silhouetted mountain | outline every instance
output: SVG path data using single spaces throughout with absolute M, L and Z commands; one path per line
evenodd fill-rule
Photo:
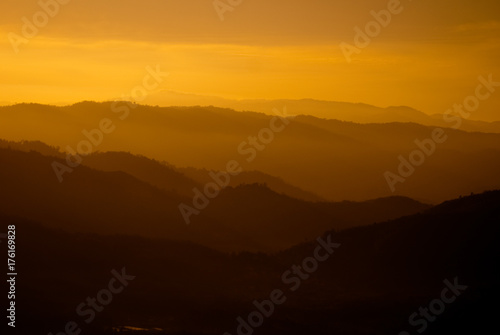
M 91 169 L 85 166 L 78 166 L 72 173 L 68 173 L 62 183 L 58 182 L 52 167 L 53 161 L 64 162 L 53 157 L 44 156 L 36 152 L 24 152 L 0 148 L 0 182 L 3 191 L 0 197 L 0 211 L 7 215 L 18 216 L 37 221 L 51 227 L 61 228 L 69 231 L 90 232 L 105 234 L 121 233 L 152 237 L 164 237 L 195 242 L 222 250 L 239 250 L 272 251 L 283 249 L 302 241 L 314 239 L 319 233 L 328 229 L 341 229 L 416 213 L 428 207 L 415 201 L 397 198 L 383 199 L 356 204 L 350 203 L 311 203 L 278 194 L 263 186 L 251 185 L 225 189 L 219 196 L 212 200 L 207 208 L 191 218 L 191 224 L 187 226 L 179 209 L 181 203 L 192 206 L 193 198 L 168 190 L 168 185 L 162 190 L 121 171 L 108 172 Z M 154 168 L 164 169 L 153 164 Z M 133 165 L 126 168 L 133 169 Z
M 39 140 L 66 150 L 76 150 L 78 144 L 90 140 L 83 134 L 97 128 L 102 121 L 113 123 L 113 132 L 93 140 L 101 143 L 93 147 L 94 151 L 125 151 L 168 162 L 178 167 L 190 167 L 224 171 L 228 162 L 236 160 L 245 171 L 257 171 L 280 178 L 286 183 L 330 201 L 354 200 L 359 201 L 396 195 L 406 196 L 420 201 L 437 203 L 458 196 L 500 187 L 500 134 L 469 133 L 448 128 L 444 130 L 444 143 L 436 143 L 424 149 L 433 153 L 419 160 L 414 172 L 396 183 L 393 194 L 384 174 L 389 171 L 398 176 L 402 159 L 409 160 L 412 153 L 420 150 L 415 141 L 425 141 L 431 138 L 435 128 L 412 123 L 360 124 L 302 116 L 287 119 L 288 124 L 269 115 L 250 112 L 239 112 L 213 107 L 172 107 L 164 108 L 113 103 L 98 103 L 86 102 L 62 108 L 36 105 L 20 105 L 0 108 L 0 130 L 7 140 Z M 260 141 L 261 131 L 270 127 L 272 121 L 283 130 L 273 134 L 274 140 L 264 139 L 267 145 Z M 257 145 L 249 144 L 257 138 Z M 63 129 L 56 132 L 50 129 Z
M 161 189 L 172 190 L 183 195 L 191 196 L 194 187 L 202 188 L 204 184 L 213 181 L 207 170 L 191 168 L 177 168 L 165 162 L 160 162 L 143 156 L 122 152 L 98 152 L 85 157 L 83 165 L 102 171 L 122 171 Z M 324 201 L 324 199 L 286 183 L 279 178 L 268 175 L 258 171 L 243 171 L 238 177 L 230 180 L 229 186 L 258 183 L 265 184 L 275 192 L 285 194 L 292 197 L 308 201 Z M 0 140 L 0 147 L 13 149 L 26 152 L 35 151 L 39 152 L 46 156 L 64 158 L 67 156 L 57 148 L 49 146 L 39 141 L 23 141 L 19 142 Z
M 409 317 L 425 306 L 434 312 L 438 309 L 436 300 L 455 298 L 453 302 L 443 303 L 444 311 L 427 324 L 426 334 L 459 334 L 486 333 L 495 325 L 498 308 L 496 301 L 500 296 L 498 266 L 500 222 L 500 191 L 494 191 L 444 203 L 417 215 L 331 234 L 331 242 L 340 243 L 328 260 L 318 263 L 318 271 L 313 271 L 300 281 L 298 275 L 287 276 L 295 281 L 282 282 L 282 275 L 295 264 L 302 265 L 305 259 L 313 256 L 318 242 L 305 243 L 275 255 L 244 253 L 229 255 L 188 243 L 161 239 L 147 239 L 123 235 L 105 236 L 71 233 L 42 227 L 36 223 L 1 215 L 2 225 L 17 224 L 18 243 L 17 261 L 24 266 L 17 287 L 20 292 L 18 316 L 33 321 L 21 323 L 25 335 L 61 331 L 69 320 L 75 320 L 85 333 L 109 334 L 111 327 L 128 326 L 151 329 L 157 328 L 157 334 L 236 334 L 237 317 L 246 318 L 256 308 L 252 302 L 267 300 L 274 289 L 282 290 L 287 300 L 281 305 L 275 305 L 274 313 L 255 331 L 261 334 L 300 334 L 323 335 L 335 333 L 343 335 L 416 333 L 423 323 L 409 325 Z M 84 321 L 86 316 L 77 315 L 75 308 L 88 297 L 93 297 L 106 287 L 114 269 L 120 272 L 124 267 L 127 274 L 135 277 L 88 326 Z M 446 280 L 460 287 L 442 294 Z M 40 308 L 39 301 L 44 301 L 49 308 Z M 155 333 L 137 331 L 131 333 L 144 334 Z M 329 241 L 327 232 L 322 240 Z M 290 290 L 299 281 L 295 291 Z M 422 315 L 415 320 L 425 320 Z
M 143 156 L 132 155 L 124 152 L 107 152 L 105 153 L 95 153 L 85 157 L 84 165 L 97 170 L 106 171 L 123 171 L 135 177 L 140 180 L 148 183 L 161 189 L 173 191 L 185 196 L 190 196 L 194 187 L 202 188 L 200 184 L 189 178 L 172 166 L 168 166 L 165 162 L 162 163 Z
M 235 178 L 230 178 L 229 186 L 235 187 L 240 185 L 249 184 L 265 184 L 270 189 L 277 193 L 286 195 L 298 199 L 315 202 L 318 201 L 324 201 L 326 200 L 310 192 L 304 191 L 302 189 L 286 183 L 280 178 L 276 177 L 257 171 L 243 171 Z M 212 181 L 208 170 L 204 169 L 188 168 L 180 168 L 179 170 L 187 176 L 200 183 L 205 184 Z M 221 171 L 212 171 L 215 173 L 221 173 Z
M 204 212 L 226 225 L 233 225 L 238 227 L 238 232 L 245 236 L 259 236 L 258 241 L 263 242 L 267 245 L 275 245 L 286 246 L 291 241 L 301 241 L 313 238 L 332 227 L 338 230 L 389 219 L 411 214 L 427 209 L 429 206 L 407 198 L 397 197 L 379 199 L 363 202 L 341 202 L 337 203 L 317 202 L 306 202 L 281 195 L 269 189 L 264 185 L 254 184 L 250 185 L 242 185 L 235 188 L 227 188 Z M 193 218 L 193 224 L 202 224 L 202 218 Z

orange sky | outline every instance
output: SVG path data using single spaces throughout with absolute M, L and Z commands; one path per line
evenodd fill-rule
M 37 0 L 3 0 L 0 4 L 0 55 L 1 61 L 0 104 L 28 101 L 46 103 L 70 103 L 83 100 L 108 100 L 125 94 L 142 81 L 146 66 L 160 65 L 163 70 L 170 73 L 162 89 L 233 98 L 311 98 L 327 100 L 361 102 L 382 106 L 395 105 L 408 105 L 428 113 L 439 113 L 473 93 L 479 75 L 491 74 L 500 81 L 500 2 L 496 0 L 461 1 L 441 0 L 401 0 L 401 13 L 393 15 L 390 23 L 348 64 L 339 46 L 341 42 L 354 44 L 354 26 L 363 27 L 374 18 L 369 13 L 387 8 L 389 1 L 371 0 L 244 0 L 220 20 L 211 0 L 162 1 L 158 0 L 71 0 L 59 9 L 27 44 L 20 44 L 17 55 L 9 41 L 9 32 L 22 36 L 23 16 L 31 20 L 40 9 Z M 496 94 L 482 105 L 471 119 L 500 120 L 500 94 Z

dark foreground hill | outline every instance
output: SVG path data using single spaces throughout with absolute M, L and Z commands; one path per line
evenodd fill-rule
M 306 243 L 274 255 L 246 253 L 229 255 L 190 243 L 119 235 L 107 236 L 68 233 L 61 230 L 45 228 L 34 222 L 2 216 L 2 232 L 7 224 L 16 224 L 17 260 L 20 268 L 17 286 L 18 328 L 25 335 L 55 333 L 63 330 L 67 323 L 73 321 L 84 330 L 82 334 L 111 334 L 113 327 L 135 327 L 129 334 L 237 334 L 238 318 L 246 319 L 256 308 L 252 302 L 268 300 L 274 289 L 282 290 L 285 299 L 259 327 L 242 333 L 269 334 L 349 335 L 370 334 L 416 334 L 426 326 L 425 334 L 485 334 L 495 327 L 498 313 L 499 275 L 500 190 L 448 202 L 423 213 L 391 221 L 331 234 L 331 241 L 340 244 L 329 258 L 319 263 L 315 271 L 305 272 L 310 266 L 303 261 L 315 256 L 317 242 Z M 107 289 L 114 270 L 121 272 L 129 275 L 126 287 L 109 300 L 101 290 Z M 99 296 L 108 304 L 98 304 L 92 322 L 86 323 L 91 314 L 86 299 Z M 302 267 L 302 279 L 288 272 L 294 264 Z M 328 252 L 322 249 L 318 256 L 325 257 Z M 325 242 L 329 240 L 328 233 L 322 237 Z M 5 252 L 5 243 L 0 248 Z

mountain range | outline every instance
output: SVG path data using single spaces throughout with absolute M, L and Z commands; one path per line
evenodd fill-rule
M 387 172 L 398 174 L 403 160 L 409 161 L 413 151 L 423 151 L 416 143 L 428 142 L 436 128 L 413 123 L 396 123 L 362 124 L 304 116 L 287 117 L 287 126 L 280 132 L 273 133 L 273 139 L 263 146 L 259 136 L 263 130 L 268 129 L 276 116 L 252 112 L 241 112 L 213 107 L 160 107 L 120 104 L 86 102 L 66 107 L 58 107 L 26 104 L 0 108 L 0 130 L 5 139 L 16 141 L 42 141 L 63 151 L 76 151 L 79 144 L 88 140 L 84 133 L 97 129 L 102 120 L 109 120 L 115 128 L 112 133 L 103 135 L 101 143 L 93 148 L 93 152 L 124 151 L 143 156 L 181 168 L 200 169 L 224 171 L 228 162 L 237 161 L 246 173 L 241 175 L 242 179 L 268 183 L 279 192 L 285 192 L 284 183 L 301 190 L 287 188 L 286 192 L 302 199 L 334 201 L 362 201 L 396 195 L 409 197 L 427 203 L 437 203 L 466 194 L 481 192 L 491 188 L 500 188 L 500 134 L 471 132 L 450 128 L 442 128 L 444 143 L 435 143 L 431 156 L 423 155 L 425 161 L 403 182 L 399 182 L 392 188 L 386 177 Z M 122 112 L 128 109 L 129 115 L 125 120 L 121 120 Z M 247 177 L 251 171 L 261 172 L 260 176 Z M 192 177 L 199 182 L 207 178 Z M 234 185 L 242 184 L 235 178 Z M 251 139 L 257 139 L 257 143 L 251 144 Z M 426 186 L 430 183 L 435 186 L 431 189 Z M 46 129 L 59 129 L 55 133 Z M 118 105 L 120 113 L 114 112 Z
M 241 100 L 218 98 L 220 97 L 198 95 L 167 90 L 163 90 L 148 96 L 148 103 L 164 106 L 191 106 L 195 105 L 206 106 L 215 106 L 233 109 L 239 111 L 253 111 L 267 114 L 271 114 L 274 109 L 286 106 L 291 115 L 309 115 L 324 119 L 333 119 L 364 124 L 369 123 L 386 123 L 399 122 L 404 123 L 411 122 L 429 126 L 444 127 L 449 127 L 449 123 L 444 120 L 444 109 L 442 114 L 428 114 L 407 106 L 399 106 L 379 107 L 367 104 L 359 103 L 330 101 L 310 99 L 279 99 L 275 100 L 253 99 L 245 99 Z M 475 119 L 472 114 L 471 119 L 463 120 L 460 129 L 467 131 L 476 132 L 500 133 L 500 121 L 490 122 Z
M 314 238 L 327 229 L 342 229 L 416 213 L 430 206 L 404 197 L 391 197 L 362 202 L 311 202 L 276 193 L 263 184 L 244 184 L 234 187 L 228 186 L 198 215 L 193 217 L 190 225 L 186 225 L 178 206 L 182 203 L 189 204 L 193 199 L 182 193 L 197 183 L 173 169 L 146 158 L 123 153 L 102 153 L 89 161 L 92 168 L 81 165 L 62 183 L 56 181 L 52 167 L 54 161 L 65 162 L 54 156 L 45 156 L 36 151 L 29 152 L 0 147 L 0 161 L 3 167 L 0 171 L 0 180 L 3 190 L 0 203 L 0 213 L 11 216 L 19 216 L 42 223 L 50 227 L 78 232 L 82 231 L 105 234 L 121 233 L 149 237 L 162 237 L 181 240 L 187 240 L 225 251 L 276 251 Z M 166 185 L 178 185 L 174 189 Z

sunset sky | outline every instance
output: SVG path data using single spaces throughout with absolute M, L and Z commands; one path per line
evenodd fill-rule
M 33 22 L 33 15 L 41 10 L 37 0 L 3 0 L 0 4 L 0 57 L 1 61 L 0 104 L 23 102 L 56 103 L 71 103 L 83 100 L 107 100 L 122 96 L 141 83 L 147 66 L 159 66 L 170 75 L 162 85 L 162 89 L 240 99 L 310 98 L 336 101 L 361 102 L 380 106 L 407 105 L 429 113 L 440 113 L 474 92 L 478 76 L 491 74 L 500 82 L 500 2 L 496 0 L 459 1 L 445 0 L 401 0 L 402 9 L 380 33 L 348 63 L 338 45 L 343 42 L 354 44 L 354 27 L 364 28 L 373 18 L 369 12 L 387 9 L 388 0 L 244 0 L 231 11 L 225 12 L 223 22 L 214 8 L 213 0 L 72 0 L 61 6 L 59 12 L 26 44 L 21 44 L 17 54 L 9 40 L 9 32 L 22 36 L 23 16 Z M 484 103 L 471 119 L 499 120 L 500 96 L 499 92 Z

